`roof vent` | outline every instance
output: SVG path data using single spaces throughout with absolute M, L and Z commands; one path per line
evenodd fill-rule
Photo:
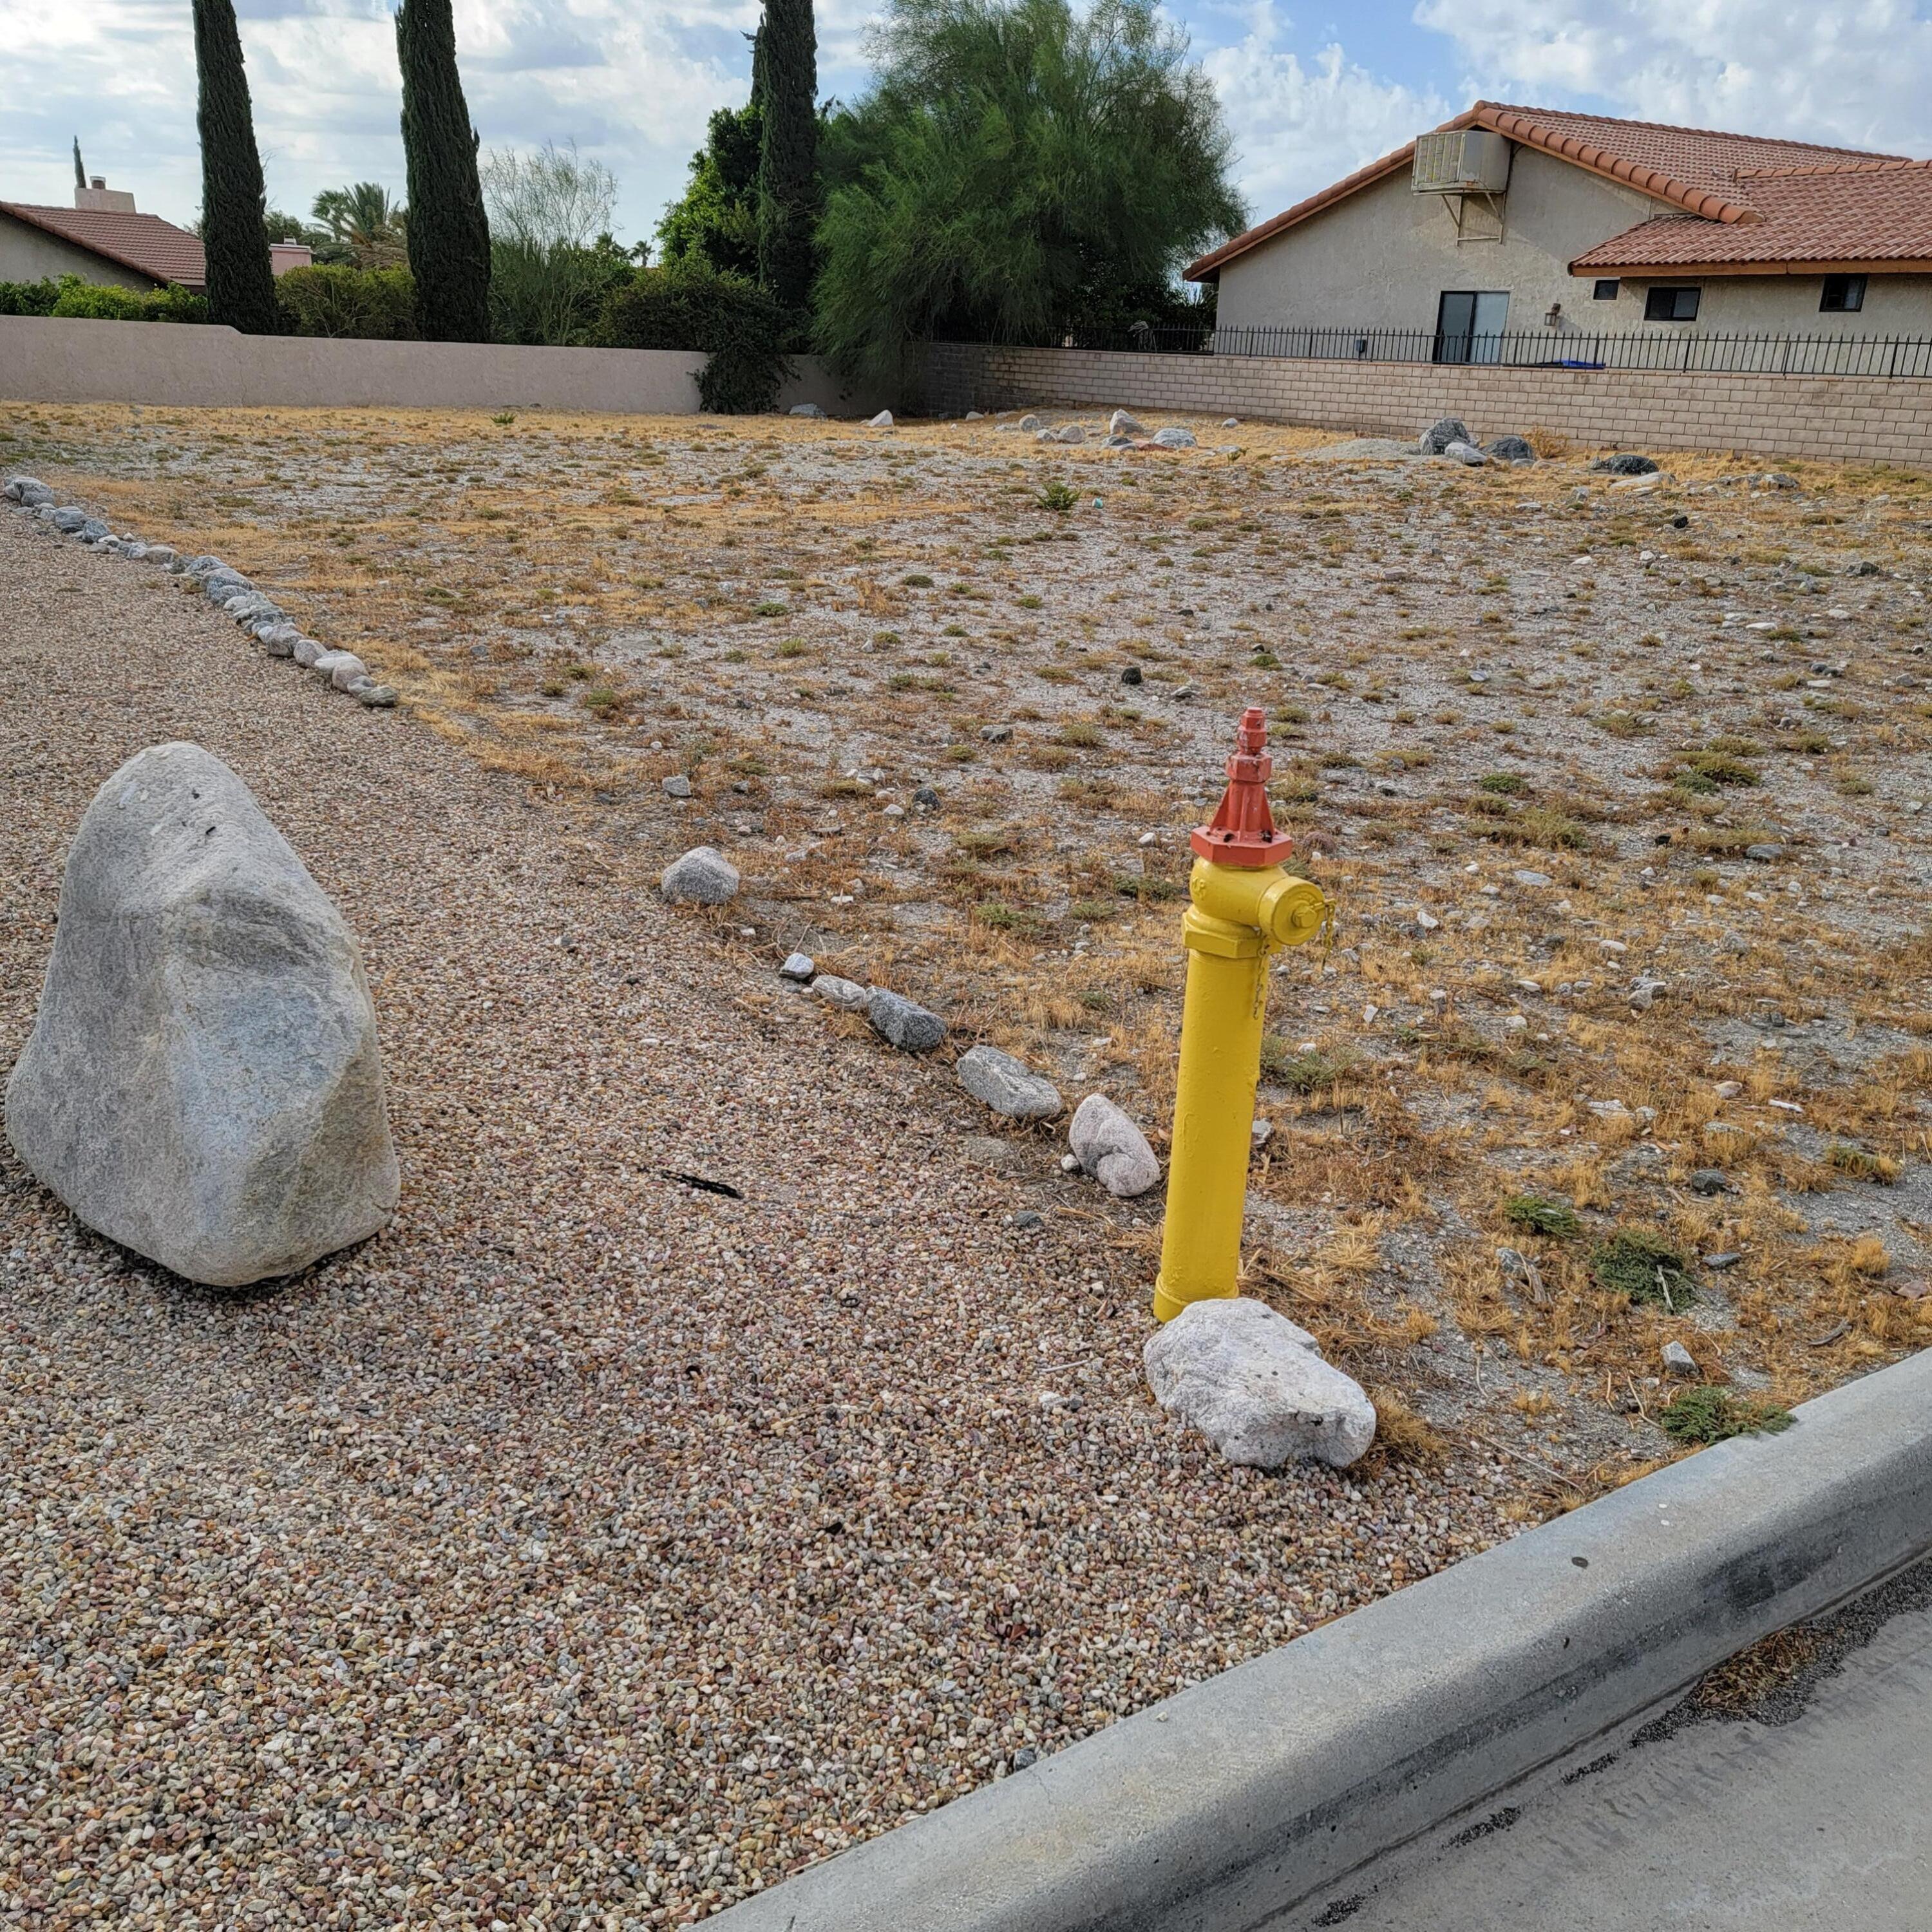
M 1502 194 L 1507 189 L 1510 170 L 1510 144 L 1503 136 L 1490 130 L 1467 128 L 1434 132 L 1418 136 L 1414 146 L 1412 185 L 1414 193 Z

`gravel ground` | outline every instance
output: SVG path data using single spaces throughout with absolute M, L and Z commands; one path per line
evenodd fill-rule
M 0 1924 L 631 1926 L 682 1923 L 1507 1533 L 1522 1466 L 1461 1443 L 1439 1468 L 1388 1456 L 1351 1472 L 1233 1470 L 1157 1414 L 1139 1379 L 1145 1282 L 1115 1279 L 1112 1223 L 1068 1204 L 1025 1229 L 958 1137 L 971 1119 L 944 1072 L 747 997 L 762 975 L 733 928 L 668 914 L 650 890 L 662 852 L 596 811 L 488 772 L 401 714 L 370 714 L 253 652 L 235 628 L 145 566 L 88 554 L 13 515 L 0 519 L 1 714 L 0 1057 L 10 1064 L 29 1028 L 68 841 L 97 785 L 140 747 L 190 736 L 236 766 L 360 934 L 380 1016 L 405 1192 L 390 1230 L 287 1285 L 243 1294 L 199 1291 L 91 1235 L 0 1152 L 0 1372 L 5 1381 L 0 1568 Z M 666 1172 L 728 1181 L 744 1199 L 692 1190 Z

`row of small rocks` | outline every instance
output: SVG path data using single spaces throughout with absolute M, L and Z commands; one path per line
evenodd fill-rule
M 280 607 L 238 570 L 211 554 L 184 559 L 170 545 L 148 544 L 132 535 L 116 534 L 106 523 L 75 506 L 61 504 L 51 487 L 30 476 L 16 475 L 8 478 L 0 495 L 50 526 L 100 552 L 157 565 L 188 581 L 256 639 L 268 656 L 290 659 L 316 674 L 333 688 L 344 692 L 370 708 L 391 708 L 398 701 L 394 688 L 377 682 L 359 656 L 334 650 L 302 632 Z
M 1193 431 L 1182 424 L 1168 424 L 1150 434 L 1142 424 L 1123 408 L 1113 411 L 1100 441 L 1104 447 L 1116 449 L 1153 447 L 1168 449 L 1192 448 L 1198 446 Z M 1090 440 L 1088 426 L 1076 421 L 1055 426 L 1046 426 L 1037 415 L 1029 414 L 1022 416 L 1014 427 L 1022 432 L 1032 434 L 1038 442 L 1070 446 L 1082 445 Z
M 949 1029 L 943 1017 L 898 993 L 820 970 L 810 956 L 795 952 L 778 968 L 781 977 L 840 1011 L 863 1014 L 876 1033 L 897 1050 L 921 1054 L 933 1052 L 946 1041 Z M 1118 1198 L 1137 1197 L 1158 1184 L 1160 1165 L 1142 1132 L 1116 1105 L 1096 1094 L 1083 1100 L 1070 1124 L 1067 1169 L 1088 1174 Z M 1063 1097 L 1052 1082 L 999 1049 L 982 1044 L 970 1047 L 955 1064 L 958 1083 L 975 1099 L 1003 1118 L 1024 1122 L 1054 1119 L 1064 1110 Z M 738 870 L 715 848 L 704 845 L 686 852 L 665 868 L 658 881 L 662 896 L 672 904 L 720 906 L 734 900 L 742 886 Z

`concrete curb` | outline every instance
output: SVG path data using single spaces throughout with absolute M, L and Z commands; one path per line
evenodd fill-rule
M 1790 1431 L 1720 1444 L 1136 1715 L 1073 1747 L 737 1905 L 713 1922 L 731 1932 L 1246 1932 L 1330 1888 L 1350 1871 L 1678 1690 L 1748 1643 L 1846 1598 L 1932 1548 L 1932 1349 L 1802 1406 Z

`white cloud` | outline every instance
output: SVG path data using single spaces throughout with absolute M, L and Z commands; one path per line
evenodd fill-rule
M 1421 0 L 1413 17 L 1418 24 L 1449 37 L 1470 67 L 1470 94 L 1550 106 L 1586 95 L 1634 118 L 1904 152 L 1925 153 L 1931 147 L 1923 106 L 1932 86 L 1932 26 L 1909 0 L 1852 0 L 1852 4 L 1803 8 L 1780 0 L 1544 0 L 1532 8 L 1516 0 Z
M 622 186 L 617 214 L 627 239 L 649 236 L 664 202 L 676 194 L 712 108 L 743 100 L 748 86 L 748 50 L 740 36 L 756 23 L 758 0 L 677 0 L 644 8 L 632 0 L 457 0 L 458 56 L 471 112 L 485 146 L 571 141 L 613 167 Z M 200 200 L 193 49 L 186 0 L 92 0 L 85 7 L 8 5 L 8 49 L 0 77 L 0 198 L 68 204 L 72 189 L 70 141 L 78 134 L 88 170 L 136 192 L 141 208 L 185 222 Z M 274 204 L 303 212 L 320 188 L 362 178 L 404 188 L 392 10 L 383 0 L 241 0 L 238 10 L 257 136 Z M 824 10 L 822 70 L 851 56 L 863 9 L 843 4 Z
M 1202 62 L 1219 94 L 1238 146 L 1238 184 L 1250 203 L 1252 219 L 1262 220 L 1403 143 L 1458 110 L 1431 90 L 1420 93 L 1400 83 L 1384 81 L 1347 58 L 1340 45 L 1330 44 L 1309 63 L 1277 46 L 1281 26 L 1268 0 L 1261 0 L 1250 13 L 1248 32 L 1240 41 L 1209 52 Z

